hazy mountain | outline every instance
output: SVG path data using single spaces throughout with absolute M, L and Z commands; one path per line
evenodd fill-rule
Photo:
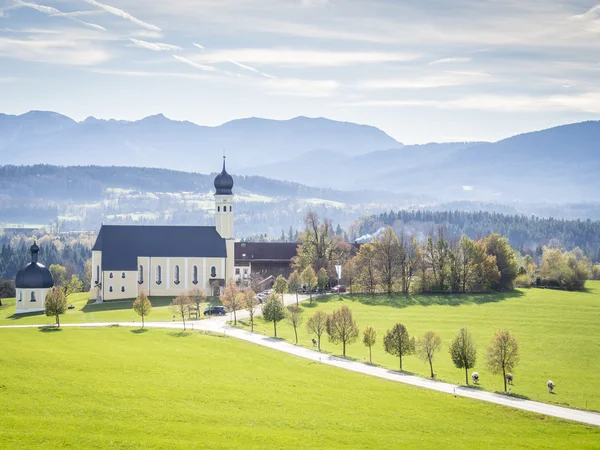
M 83 165 L 87 164 L 152 167 L 191 171 L 212 172 L 220 166 L 220 159 L 224 150 L 229 158 L 229 166 L 234 170 L 266 160 L 273 162 L 285 160 L 313 150 L 333 151 L 350 156 L 403 145 L 375 127 L 319 118 L 298 117 L 288 120 L 273 120 L 254 118 L 235 120 L 216 127 L 201 126 L 185 121 L 173 121 L 160 114 L 132 122 L 91 118 L 78 123 L 67 117 L 51 112 L 33 111 L 19 116 L 0 115 L 0 154 L 5 164 L 24 164 L 41 163 L 65 165 Z

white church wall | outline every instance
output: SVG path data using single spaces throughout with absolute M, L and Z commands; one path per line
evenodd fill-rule
M 129 299 L 136 298 L 138 294 L 137 271 L 104 271 L 103 276 L 104 280 L 103 287 L 103 300 Z
M 39 312 L 45 310 L 45 297 L 49 289 L 16 289 L 16 314 L 24 313 Z M 31 295 L 33 291 L 35 297 L 35 301 L 31 301 Z

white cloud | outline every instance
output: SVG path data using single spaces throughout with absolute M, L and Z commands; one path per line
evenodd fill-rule
M 90 70 L 90 72 L 109 75 L 133 77 L 150 78 L 176 78 L 200 80 L 205 80 L 209 79 L 207 75 L 195 73 L 164 72 L 143 71 L 123 70 L 107 69 L 95 68 Z
M 340 87 L 340 83 L 334 80 L 311 80 L 292 78 L 275 78 L 262 81 L 258 84 L 263 87 L 267 93 L 279 95 L 310 97 L 331 97 Z
M 572 16 L 571 19 L 584 19 L 588 20 L 593 19 L 600 15 L 600 4 L 599 4 L 592 7 L 586 12 L 582 14 Z
M 489 74 L 481 72 L 457 72 L 447 71 L 440 75 L 433 75 L 421 76 L 410 78 L 400 78 L 378 79 L 367 80 L 359 82 L 355 85 L 358 89 L 373 90 L 406 89 L 425 89 L 465 85 L 471 85 L 475 83 L 484 81 L 489 78 Z
M 181 47 L 169 44 L 161 43 L 154 43 L 132 38 L 129 39 L 135 46 L 155 51 L 179 51 L 183 49 Z
M 0 55 L 22 60 L 33 61 L 39 61 L 53 64 L 64 65 L 87 66 L 99 64 L 108 61 L 112 56 L 105 50 L 96 46 L 88 41 L 84 41 L 76 42 L 70 39 L 33 39 L 29 40 L 15 39 L 0 37 Z
M 230 60 L 231 63 L 246 70 L 256 73 L 268 78 L 276 78 L 275 76 L 262 72 L 257 69 L 252 67 L 233 60 Z
M 206 49 L 205 48 L 204 46 L 196 43 L 193 43 L 193 45 L 202 50 Z
M 106 31 L 105 27 L 95 24 L 86 22 L 75 17 L 77 14 L 81 14 L 83 12 L 63 13 L 57 9 L 53 7 L 46 6 L 32 3 L 25 2 L 21 0 L 16 0 L 16 6 L 28 7 L 49 15 L 57 17 L 66 17 L 77 22 L 100 31 Z
M 162 31 L 159 27 L 145 22 L 120 9 L 107 5 L 98 2 L 94 0 L 83 0 L 90 4 L 106 11 L 109 13 L 130 21 L 144 28 L 154 31 Z
M 472 58 L 466 57 L 450 57 L 448 58 L 444 58 L 436 60 L 430 62 L 429 65 L 443 64 L 454 63 L 461 63 L 470 62 Z
M 217 71 L 218 70 L 214 67 L 207 65 L 200 64 L 183 57 L 176 55 L 172 55 L 175 59 L 181 62 L 193 67 L 204 71 L 213 72 Z
M 348 65 L 410 61 L 417 59 L 419 55 L 407 53 L 396 53 L 375 51 L 369 52 L 336 51 L 318 50 L 302 50 L 279 48 L 249 48 L 245 49 L 229 49 L 209 51 L 194 57 L 194 61 L 207 63 L 228 62 L 232 60 L 245 63 L 255 63 L 263 65 L 275 65 L 293 67 L 344 66 Z

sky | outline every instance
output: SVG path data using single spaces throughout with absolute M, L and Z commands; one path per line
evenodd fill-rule
M 298 116 L 322 117 L 377 126 L 404 144 L 447 141 L 496 140 L 520 133 L 583 120 L 600 120 L 600 3 L 595 0 L 548 1 L 540 0 L 185 0 L 46 0 L 42 1 L 0 0 L 0 113 L 21 114 L 31 110 L 51 110 L 82 121 L 88 116 L 134 120 L 160 112 L 172 119 L 212 126 L 243 117 L 286 119 Z

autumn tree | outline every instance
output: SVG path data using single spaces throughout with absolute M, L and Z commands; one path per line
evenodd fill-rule
M 320 268 L 317 274 L 317 281 L 320 293 L 325 293 L 325 290 L 327 285 L 329 281 L 329 277 L 325 268 Z
M 392 355 L 399 357 L 400 369 L 402 372 L 403 368 L 402 360 L 403 356 L 414 354 L 415 350 L 415 338 L 410 337 L 405 325 L 397 322 L 392 329 L 387 331 L 384 337 L 384 347 L 386 352 Z
M 237 324 L 237 320 L 236 311 L 243 308 L 243 295 L 240 295 L 240 292 L 234 280 L 230 279 L 227 283 L 220 298 L 221 303 L 224 305 L 229 312 L 233 312 L 234 318 L 234 326 L 238 325 Z
M 457 257 L 460 267 L 460 279 L 462 292 L 466 292 L 471 281 L 471 277 L 474 271 L 473 264 L 477 249 L 475 247 L 475 243 L 465 235 L 463 235 L 460 240 L 458 246 L 458 257 Z
M 498 234 L 494 233 L 487 236 L 482 240 L 485 248 L 486 254 L 490 256 L 495 256 L 496 260 L 496 264 L 500 273 L 500 277 L 496 286 L 491 287 L 495 289 L 513 289 L 513 282 L 517 276 L 518 272 L 518 265 L 515 252 L 509 244 L 507 238 L 502 237 Z
M 78 293 L 83 291 L 83 282 L 76 276 L 78 275 L 73 274 L 68 282 L 65 287 L 66 294 L 67 296 L 74 293 Z
M 468 385 L 468 370 L 475 366 L 477 356 L 476 353 L 476 348 L 471 333 L 465 328 L 461 328 L 450 345 L 449 352 L 454 365 L 459 369 L 464 368 L 466 384 Z
M 251 323 L 251 333 L 254 329 L 254 317 L 259 305 L 259 301 L 254 291 L 250 289 L 243 292 L 243 301 L 244 307 L 249 314 L 249 318 Z
M 327 316 L 326 325 L 326 329 L 330 342 L 335 343 L 341 343 L 344 357 L 346 356 L 346 346 L 356 341 L 359 335 L 359 330 L 352 316 L 351 310 L 346 306 L 342 306 L 340 309 Z
M 47 317 L 54 316 L 56 320 L 56 324 L 60 329 L 60 324 L 59 315 L 65 313 L 67 309 L 67 300 L 63 289 L 59 286 L 53 286 L 47 293 L 45 299 L 45 313 Z
M 283 302 L 284 294 L 288 292 L 288 283 L 286 279 L 281 275 L 279 275 L 276 279 L 273 286 L 273 289 L 275 293 L 281 295 L 281 298 Z
M 507 387 L 507 382 L 506 375 L 514 370 L 519 361 L 519 349 L 518 344 L 514 336 L 512 336 L 508 330 L 503 329 L 497 331 L 494 335 L 490 346 L 487 350 L 486 361 L 486 366 L 492 374 L 502 374 L 504 382 L 504 390 L 506 393 Z
M 326 331 L 327 314 L 323 311 L 317 311 L 314 315 L 309 318 L 307 322 L 307 330 L 311 333 L 317 336 L 318 349 L 320 352 L 321 348 L 321 337 Z
M 187 294 L 190 299 L 191 303 L 193 304 L 196 309 L 198 313 L 198 315 L 200 315 L 201 309 L 201 305 L 206 302 L 206 297 L 202 290 L 199 288 L 195 287 L 191 289 L 190 289 Z
M 303 320 L 302 314 L 303 312 L 302 308 L 296 305 L 291 305 L 286 309 L 288 309 L 287 316 L 287 322 L 293 327 L 295 335 L 295 343 L 298 344 L 298 336 L 297 331 L 298 327 L 302 324 Z
M 361 244 L 358 254 L 355 258 L 357 270 L 357 277 L 364 292 L 372 294 L 377 290 L 378 277 L 375 261 L 375 253 L 373 244 Z
M 382 284 L 388 295 L 392 293 L 395 280 L 399 279 L 401 261 L 404 259 L 403 253 L 405 249 L 401 248 L 398 237 L 394 232 L 391 227 L 387 227 L 381 236 L 373 242 L 375 264 Z
M 136 299 L 133 304 L 133 310 L 141 317 L 142 321 L 142 329 L 145 325 L 145 317 L 151 313 L 152 307 L 151 303 L 148 297 L 144 291 L 141 291 Z
M 187 295 L 181 294 L 173 299 L 170 305 L 170 308 L 174 315 L 181 317 L 183 324 L 183 331 L 186 331 L 186 327 L 185 316 L 191 304 L 191 300 Z
M 365 346 L 369 348 L 369 360 L 372 365 L 372 347 L 375 345 L 376 341 L 376 332 L 374 328 L 370 326 L 367 326 L 363 331 L 363 343 Z
M 312 305 L 312 292 L 317 283 L 317 277 L 312 267 L 308 266 L 301 274 L 301 280 L 304 285 L 308 291 L 310 296 L 310 302 Z
M 267 297 L 262 309 L 263 315 L 264 320 L 268 322 L 273 322 L 274 330 L 274 337 L 277 337 L 277 322 L 281 321 L 286 317 L 285 308 L 282 301 L 274 294 L 272 294 Z
M 432 362 L 436 352 L 440 351 L 442 343 L 440 336 L 433 331 L 429 331 L 421 338 L 417 341 L 416 350 L 417 355 L 424 361 L 428 362 L 430 366 L 430 370 L 431 378 L 434 378 L 435 375 L 433 369 Z
M 296 296 L 296 302 L 298 306 L 299 304 L 298 295 L 301 290 L 302 286 L 300 275 L 295 271 L 289 276 L 288 281 L 288 291 Z
M 419 256 L 418 249 L 418 241 L 416 237 L 406 238 L 403 233 L 399 238 L 399 243 L 401 251 L 400 254 L 400 271 L 401 289 L 402 293 L 407 294 L 409 293 L 412 281 L 418 269 Z
M 52 264 L 49 268 L 53 278 L 55 285 L 62 287 L 66 285 L 68 281 L 68 275 L 67 270 L 64 266 L 57 264 Z
M 357 267 L 356 269 L 356 264 L 355 257 L 347 261 L 343 266 L 343 271 L 342 273 L 344 282 L 347 286 L 351 295 L 353 292 L 353 286 L 355 282 Z

